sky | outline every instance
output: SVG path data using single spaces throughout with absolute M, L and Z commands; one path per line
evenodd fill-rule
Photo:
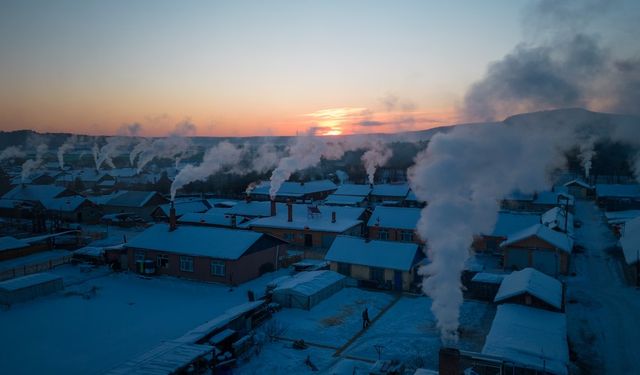
M 488 64 L 504 56 L 526 36 L 522 15 L 528 1 L 303 1 L 164 1 L 160 0 L 112 1 L 59 1 L 4 0 L 0 6 L 0 130 L 28 129 L 112 135 L 127 124 L 140 123 L 140 135 L 155 136 L 168 135 L 176 124 L 188 122 L 197 125 L 197 135 L 234 136 L 291 135 L 314 130 L 319 134 L 361 133 L 421 129 L 460 122 L 459 108 L 469 87 L 484 75 Z

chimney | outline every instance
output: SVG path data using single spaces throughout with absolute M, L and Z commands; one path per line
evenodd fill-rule
M 439 375 L 460 375 L 460 353 L 458 349 L 444 347 L 439 350 Z
M 292 203 L 290 199 L 287 202 L 288 221 L 288 222 L 292 222 L 293 220 Z
M 334 211 L 332 211 L 332 215 L 331 222 L 334 223 L 336 222 L 336 212 Z
M 275 200 L 272 199 L 270 202 L 271 206 L 270 207 L 270 216 L 276 216 L 276 204 Z
M 176 228 L 176 212 L 174 203 L 172 200 L 171 205 L 169 217 L 169 231 L 174 231 Z
M 232 228 L 236 228 L 237 224 L 237 218 L 235 214 L 233 215 L 231 215 L 231 226 Z

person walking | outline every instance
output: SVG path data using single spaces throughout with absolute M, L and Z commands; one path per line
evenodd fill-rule
M 365 329 L 369 326 L 371 322 L 369 318 L 368 309 L 369 308 L 365 308 L 363 312 L 362 311 L 363 329 Z

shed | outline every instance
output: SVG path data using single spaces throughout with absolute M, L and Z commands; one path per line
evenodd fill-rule
M 499 274 L 483 272 L 478 272 L 473 277 L 468 288 L 469 292 L 473 298 L 486 301 L 493 301 L 502 281 L 505 276 L 504 274 Z
M 47 295 L 63 289 L 63 277 L 49 273 L 38 273 L 11 279 L 6 281 L 0 282 L 0 304 L 11 305 L 16 303 L 23 302 L 37 298 L 37 297 Z
M 346 279 L 345 277 L 335 272 L 326 270 L 316 271 L 301 272 L 294 276 L 279 283 L 273 291 L 273 301 L 278 303 L 284 307 L 304 309 L 309 310 L 319 303 L 333 295 L 344 287 Z
M 563 310 L 563 287 L 561 282 L 554 278 L 532 268 L 526 268 L 519 271 L 515 271 L 510 274 L 505 276 L 495 297 L 494 302 L 499 303 L 516 303 L 546 309 L 553 311 L 559 311 Z
M 143 375 L 167 375 L 183 373 L 187 373 L 187 369 L 200 358 L 205 356 L 213 351 L 213 347 L 206 345 L 201 345 L 185 343 L 177 341 L 169 341 L 161 344 L 136 358 L 126 362 L 106 373 L 109 375 L 118 375 L 125 374 L 132 375 L 136 374 Z

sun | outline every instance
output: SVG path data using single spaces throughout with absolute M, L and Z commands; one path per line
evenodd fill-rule
M 332 129 L 327 131 L 322 135 L 327 136 L 335 136 L 342 135 L 342 131 L 338 129 Z

